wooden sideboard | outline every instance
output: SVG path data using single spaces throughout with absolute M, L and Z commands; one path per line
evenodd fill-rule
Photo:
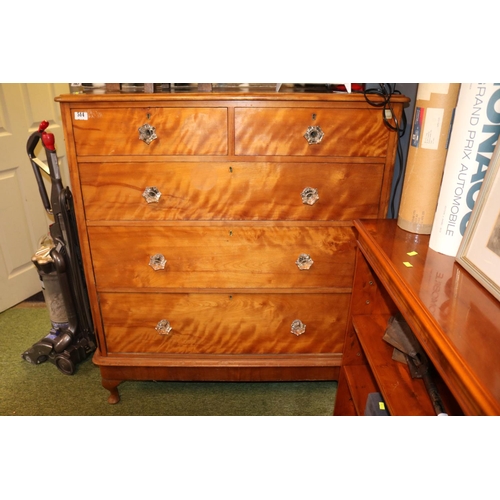
M 500 365 L 498 361 L 500 350 L 500 303 L 451 257 L 440 254 L 428 248 L 429 236 L 410 233 L 399 228 L 394 220 L 385 219 L 373 221 L 355 221 L 358 237 L 355 278 L 334 415 L 363 415 L 368 393 L 380 392 L 391 415 L 435 415 L 422 379 L 411 379 L 407 365 L 392 359 L 393 348 L 382 339 L 390 316 L 401 313 L 429 357 L 435 370 L 437 384 L 449 415 L 500 415 Z
M 346 94 L 249 91 L 241 92 L 131 94 L 106 92 L 60 96 L 69 166 L 85 271 L 99 344 L 94 361 L 100 368 L 104 386 L 110 391 L 110 404 L 119 401 L 118 384 L 125 380 L 333 380 L 338 379 L 354 271 L 355 241 L 352 219 L 386 217 L 389 200 L 398 135 L 384 124 L 382 109 L 368 104 L 362 95 Z M 399 121 L 408 98 L 394 95 L 392 110 Z

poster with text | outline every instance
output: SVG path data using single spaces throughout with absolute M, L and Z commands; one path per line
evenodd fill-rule
M 458 99 L 452 131 L 441 184 L 429 245 L 431 249 L 449 256 L 456 256 L 464 233 L 500 133 L 500 83 L 487 84 L 473 83 L 462 83 Z

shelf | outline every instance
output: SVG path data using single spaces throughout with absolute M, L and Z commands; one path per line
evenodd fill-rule
M 418 235 L 401 230 L 394 219 L 354 220 L 354 227 L 358 233 L 355 275 L 337 394 L 339 401 L 335 408 L 335 415 L 348 415 L 363 414 L 364 401 L 370 389 L 366 388 L 367 372 L 373 376 L 375 386 L 381 394 L 391 415 L 436 415 L 423 379 L 413 379 L 407 365 L 392 359 L 394 348 L 383 339 L 390 317 L 399 313 L 412 331 L 431 364 L 432 377 L 448 415 L 500 415 L 500 370 L 497 359 L 500 348 L 500 303 L 452 258 L 429 249 L 429 235 Z
M 387 408 L 391 415 L 412 415 L 417 416 L 436 415 L 422 379 L 412 379 L 407 365 L 392 359 L 393 347 L 382 339 L 387 325 L 388 316 L 382 315 L 359 315 L 352 318 L 353 325 L 376 382 L 384 398 Z
M 350 395 L 355 408 L 358 415 L 364 415 L 367 399 L 369 394 L 375 392 L 380 392 L 370 371 L 366 365 L 353 365 L 345 367 L 345 374 L 350 392 Z

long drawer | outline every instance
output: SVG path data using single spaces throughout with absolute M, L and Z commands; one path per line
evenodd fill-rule
M 351 287 L 354 264 L 354 252 L 355 242 L 353 230 L 350 226 L 246 226 L 225 224 L 218 226 L 166 226 L 159 227 L 111 226 L 93 226 L 88 228 L 96 282 L 98 289 L 134 288 L 173 288 L 184 287 L 207 288 L 278 288 Z M 162 269 L 154 269 L 161 261 L 160 254 L 166 261 Z M 309 255 L 312 262 L 308 270 L 308 260 L 302 254 Z
M 197 294 L 101 293 L 100 300 L 108 353 L 241 354 L 263 354 L 320 353 L 341 352 L 349 300 L 349 294 Z M 300 335 L 292 333 L 292 324 L 298 319 L 306 329 L 293 330 Z
M 79 109 L 73 109 L 73 127 L 76 152 L 78 156 L 97 155 L 228 155 L 227 108 L 87 108 Z M 139 138 L 139 128 L 145 125 L 149 125 L 155 128 L 157 138 L 148 144 Z
M 235 113 L 235 154 L 240 155 L 269 155 L 355 157 L 386 157 L 389 132 L 380 118 L 379 109 L 360 109 L 353 113 L 353 109 L 276 108 L 236 108 Z M 311 145 L 305 137 L 309 127 L 318 127 L 323 135 L 321 142 Z
M 378 212 L 384 165 L 356 163 L 351 164 L 305 163 L 248 163 L 242 162 L 220 163 L 203 162 L 169 163 L 80 163 L 80 175 L 87 219 L 92 221 L 163 220 L 347 220 L 376 217 Z M 152 189 L 155 196 L 148 196 Z

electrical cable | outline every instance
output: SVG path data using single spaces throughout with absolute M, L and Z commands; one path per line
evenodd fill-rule
M 397 154 L 399 162 L 399 170 L 392 194 L 392 199 L 390 209 L 390 215 L 394 218 L 396 214 L 395 199 L 395 195 L 403 177 L 404 170 L 403 159 L 403 153 L 400 140 L 405 134 L 407 126 L 407 120 L 404 108 L 402 114 L 401 123 L 399 123 L 393 111 L 391 100 L 392 96 L 396 94 L 402 94 L 396 88 L 396 84 L 384 83 L 379 83 L 379 88 L 375 88 L 365 89 L 364 96 L 366 102 L 372 106 L 382 108 L 382 113 L 383 121 L 390 130 L 397 132 Z M 372 99 L 371 96 L 377 96 L 382 99 Z

